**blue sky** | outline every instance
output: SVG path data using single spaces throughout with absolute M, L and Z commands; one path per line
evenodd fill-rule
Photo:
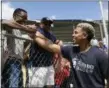
M 48 16 L 46 17 L 50 17 L 52 16 L 57 18 L 55 19 L 88 19 L 97 20 L 101 19 L 101 13 L 100 9 L 99 4 L 98 2 L 12 2 L 10 3 L 13 8 L 25 8 L 23 9 L 27 10 L 29 19 L 33 20 L 37 19 L 41 19 L 43 17 Z M 104 6 L 105 11 L 108 7 L 106 3 L 106 2 L 103 4 Z

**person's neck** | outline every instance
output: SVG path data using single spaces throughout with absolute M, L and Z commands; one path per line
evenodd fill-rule
M 87 52 L 90 48 L 91 46 L 89 42 L 81 42 L 83 43 L 79 44 L 80 50 L 80 52 Z

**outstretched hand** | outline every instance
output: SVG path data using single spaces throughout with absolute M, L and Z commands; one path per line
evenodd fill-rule
M 63 41 L 61 40 L 56 40 L 56 42 L 55 43 L 61 46 L 62 44 L 63 46 Z
M 30 25 L 25 25 L 29 28 L 36 29 L 37 31 L 37 26 L 34 24 Z
M 27 25 L 25 26 L 31 29 L 33 29 L 37 31 L 37 26 L 34 24 L 30 25 Z M 35 37 L 35 33 L 29 33 L 28 35 L 33 39 Z

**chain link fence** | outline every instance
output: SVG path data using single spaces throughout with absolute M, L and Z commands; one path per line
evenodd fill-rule
M 1 52 L 0 56 L 1 54 L 1 87 L 4 88 L 10 88 L 14 87 L 12 88 L 19 87 L 17 88 L 27 87 L 28 83 L 28 71 L 26 64 L 24 62 L 24 58 L 25 56 L 24 51 L 27 51 L 30 47 L 29 48 L 31 40 L 32 39 L 23 38 L 22 35 L 21 31 L 15 29 L 11 30 L 11 29 L 7 27 L 7 30 L 5 30 L 6 28 L 1 31 L 0 36 L 1 34 L 0 39 L 1 44 L 0 46 Z M 55 73 L 55 84 L 60 85 L 62 86 L 59 88 L 73 88 L 72 71 L 71 69 L 67 68 L 67 69 L 65 68 L 64 70 L 60 70 L 61 68 L 60 62 L 61 62 L 58 58 L 54 58 L 54 62 L 52 63 L 54 63 Z M 46 59 L 41 60 L 41 58 L 45 58 L 44 53 L 37 52 L 37 54 L 33 58 L 30 64 L 35 63 L 36 63 L 40 64 L 38 66 L 42 65 L 41 64 L 41 63 L 45 64 L 43 63 L 47 64 Z M 30 80 L 29 84 L 30 82 L 31 84 L 31 79 L 36 75 L 34 75 L 36 71 L 36 69 L 33 69 L 33 74 L 29 80 Z M 72 42 L 64 42 L 65 45 L 70 44 L 71 46 Z M 36 62 L 35 57 L 38 57 Z M 56 72 L 57 68 L 60 71 Z M 42 72 L 43 74 L 43 71 Z M 35 80 L 34 81 L 35 83 Z
M 21 31 L 14 29 L 12 30 L 7 27 L 7 30 L 6 28 L 1 31 L 1 87 L 4 88 L 16 87 L 20 88 L 23 87 L 27 87 L 28 79 L 28 73 L 27 75 L 28 71 L 27 68 L 24 62 L 24 52 L 26 49 L 28 44 L 30 44 L 31 40 L 29 39 L 23 38 L 21 32 Z M 32 62 L 40 64 L 39 65 L 41 64 L 39 63 L 46 63 L 47 65 L 46 60 L 40 60 L 41 58 L 45 58 L 45 56 L 39 52 L 35 56 L 39 57 L 36 59 L 38 59 L 37 62 L 36 62 L 34 58 L 36 57 L 33 58 Z M 60 62 L 58 60 L 54 62 L 55 64 L 53 65 L 55 65 L 55 69 L 59 67 L 57 66 L 56 65 L 56 64 Z M 63 77 L 65 77 L 62 75 L 66 75 L 62 72 L 58 74 L 58 76 Z M 35 76 L 36 75 L 32 75 L 31 78 Z M 36 70 L 37 69 L 34 69 L 34 74 Z M 55 81 L 56 83 L 56 80 Z
M 24 73 L 23 68 L 24 68 L 23 65 L 23 60 L 24 48 L 24 44 L 26 40 L 27 42 L 27 39 L 21 37 L 22 35 L 20 31 L 15 29 L 14 30 L 8 29 L 6 30 L 2 30 L 1 37 L 1 70 L 2 74 L 0 75 L 2 75 L 1 80 L 1 84 L 3 85 L 0 85 L 4 88 L 15 87 L 21 87 L 25 85 L 24 83 L 24 79 L 25 80 L 23 76 L 24 76 L 23 73 Z

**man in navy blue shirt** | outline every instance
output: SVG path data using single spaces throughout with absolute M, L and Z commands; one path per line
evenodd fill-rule
M 53 53 L 46 50 L 38 45 L 33 39 L 33 43 L 32 41 L 30 49 L 30 54 L 28 62 L 28 72 L 29 80 L 28 85 L 29 87 L 33 87 L 44 88 L 42 87 L 47 86 L 47 88 L 53 88 L 54 82 L 54 75 L 53 60 Z M 46 17 L 45 17 L 41 19 L 40 28 L 36 30 L 40 33 L 54 43 L 56 42 L 56 38 L 51 31 L 51 24 L 54 22 Z
M 94 36 L 95 31 L 92 25 L 91 25 L 87 23 L 81 23 L 77 25 L 72 34 L 72 39 L 74 43 L 79 45 L 79 50 L 76 48 L 69 46 L 61 46 L 54 44 L 48 40 L 48 39 L 43 36 L 38 32 L 37 31 L 36 36 L 41 36 L 42 38 L 35 37 L 35 41 L 43 48 L 53 53 L 60 53 L 71 62 L 72 66 L 73 77 L 74 87 L 77 88 L 104 88 L 105 86 L 105 79 L 109 79 L 109 60 L 108 56 L 105 52 L 101 50 L 96 46 L 92 46 L 90 45 L 90 41 Z

